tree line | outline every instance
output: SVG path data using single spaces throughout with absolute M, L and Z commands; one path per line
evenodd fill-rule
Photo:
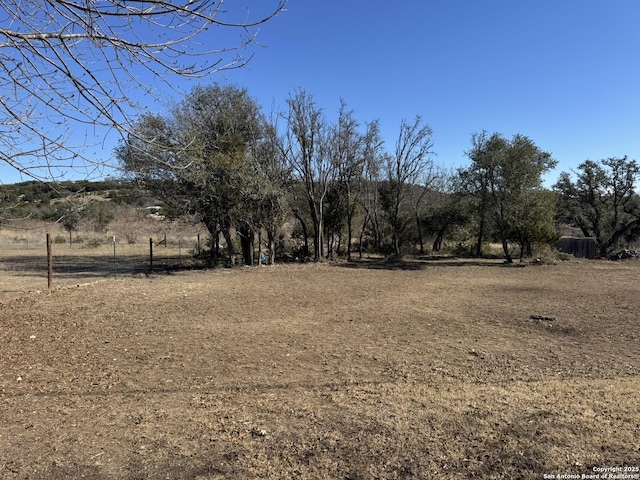
M 474 133 L 467 155 L 471 164 L 451 170 L 435 164 L 433 131 L 420 115 L 400 122 L 396 143 L 390 150 L 381 136 L 379 120 L 360 122 L 344 100 L 340 100 L 337 118 L 331 120 L 308 92 L 299 88 L 287 98 L 285 111 L 266 114 L 245 88 L 217 83 L 207 86 L 198 85 L 166 114 L 143 113 L 115 150 L 115 157 L 130 176 L 163 201 L 170 215 L 193 215 L 205 225 L 212 239 L 211 258 L 223 257 L 232 266 L 240 254 L 247 265 L 254 263 L 255 241 L 266 245 L 269 264 L 275 261 L 278 238 L 286 219 L 295 219 L 302 243 L 297 254 L 317 260 L 343 254 L 349 259 L 367 249 L 394 257 L 413 252 L 426 253 L 425 238 L 433 239 L 432 250 L 442 250 L 445 239 L 455 239 L 458 250 L 480 256 L 487 242 L 499 242 L 507 261 L 533 254 L 537 248 L 558 241 L 558 224 L 574 225 L 586 236 L 595 236 L 600 256 L 635 240 L 640 234 L 640 203 L 634 189 L 640 171 L 635 161 L 626 158 L 584 162 L 573 175 L 564 172 L 552 190 L 543 187 L 542 177 L 558 163 L 526 136 L 518 134 L 509 139 L 498 133 Z

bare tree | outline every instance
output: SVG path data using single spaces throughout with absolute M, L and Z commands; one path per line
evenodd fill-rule
M 393 249 L 395 256 L 401 257 L 400 242 L 400 236 L 405 227 L 406 219 L 402 216 L 401 207 L 408 194 L 408 189 L 423 181 L 432 165 L 433 144 L 432 137 L 432 129 L 427 125 L 422 123 L 422 119 L 418 114 L 412 124 L 404 120 L 402 121 L 394 155 L 388 157 L 385 167 L 386 178 L 384 206 L 388 216 L 391 228 Z
M 0 135 L 0 160 L 29 177 L 40 179 L 60 176 L 68 169 L 81 168 L 88 173 L 103 165 L 103 161 L 86 155 L 86 144 L 110 130 L 125 131 L 137 98 L 154 93 L 151 85 L 174 86 L 176 77 L 199 78 L 221 70 L 242 67 L 251 58 L 241 54 L 253 42 L 260 26 L 285 8 L 286 0 L 265 1 L 259 12 L 223 8 L 223 2 L 211 0 L 143 1 L 104 0 L 0 0 Z M 238 37 L 227 45 L 211 45 L 211 39 L 204 36 L 210 30 L 238 32 Z M 87 133 L 86 138 L 78 137 L 79 123 Z
M 256 187 L 254 195 L 257 201 L 255 207 L 256 212 L 255 221 L 259 236 L 259 244 L 261 248 L 261 230 L 265 230 L 267 234 L 267 258 L 268 264 L 273 265 L 275 261 L 277 237 L 280 229 L 286 218 L 287 206 L 286 195 L 291 183 L 291 173 L 287 164 L 284 144 L 284 140 L 279 133 L 276 119 L 273 114 L 271 119 L 265 119 L 262 128 L 263 138 L 254 145 L 253 152 L 255 159 L 255 168 L 254 183 Z
M 359 237 L 359 257 L 362 258 L 363 254 L 363 242 L 366 229 L 370 226 L 373 238 L 373 242 L 376 249 L 380 250 L 382 238 L 380 222 L 379 207 L 379 187 L 381 179 L 381 171 L 387 154 L 384 150 L 384 142 L 381 136 L 378 119 L 367 123 L 366 130 L 363 140 L 363 160 L 364 158 L 361 192 L 362 190 L 361 202 L 364 212 L 364 216 Z
M 334 160 L 337 170 L 337 188 L 344 200 L 347 231 L 347 258 L 351 261 L 351 255 L 353 231 L 353 221 L 362 189 L 362 178 L 365 160 L 363 152 L 364 136 L 358 132 L 359 123 L 353 118 L 353 110 L 348 110 L 345 101 L 341 100 L 338 122 L 334 132 Z
M 420 254 L 424 255 L 425 251 L 423 225 L 423 218 L 426 209 L 439 196 L 438 191 L 442 189 L 442 183 L 445 182 L 445 175 L 443 171 L 432 163 L 428 163 L 420 178 L 414 188 L 412 188 L 408 195 L 409 201 L 415 224 L 416 230 L 416 234 L 419 245 L 419 250 Z
M 327 125 L 322 114 L 322 110 L 317 107 L 312 97 L 303 90 L 298 90 L 295 95 L 287 100 L 289 106 L 287 151 L 290 164 L 293 172 L 305 186 L 305 194 L 309 207 L 314 229 L 314 260 L 318 260 L 324 256 L 324 237 L 325 203 L 331 181 L 334 177 L 336 166 L 328 152 L 328 139 Z

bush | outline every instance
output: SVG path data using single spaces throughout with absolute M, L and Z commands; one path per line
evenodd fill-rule
M 92 238 L 87 241 L 84 245 L 85 248 L 96 248 L 103 245 L 107 243 L 104 238 Z
M 466 257 L 473 256 L 473 250 L 475 247 L 466 242 L 461 241 L 451 247 L 444 248 L 445 253 L 447 253 L 457 257 Z
M 66 237 L 59 235 L 55 237 L 53 241 L 54 244 L 65 244 L 67 240 L 66 241 Z
M 552 265 L 557 263 L 558 259 L 563 255 L 568 256 L 570 259 L 572 256 L 561 252 L 547 244 L 540 245 L 536 245 L 534 248 L 535 263 L 545 265 Z M 561 258 L 565 260 L 569 258 Z

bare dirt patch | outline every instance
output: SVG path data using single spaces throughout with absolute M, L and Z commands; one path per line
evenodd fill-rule
M 118 278 L 6 299 L 0 309 L 0 478 L 181 478 L 198 479 L 239 478 L 541 478 L 545 474 L 589 474 L 598 466 L 640 466 L 640 345 L 639 262 L 568 262 L 555 266 L 506 267 L 497 262 L 471 263 L 424 260 L 405 264 L 292 265 Z M 533 320 L 530 315 L 554 317 L 553 321 Z

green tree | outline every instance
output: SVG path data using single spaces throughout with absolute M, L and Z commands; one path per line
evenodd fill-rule
M 640 200 L 635 189 L 640 177 L 640 167 L 635 160 L 629 160 L 626 156 L 621 158 L 609 158 L 597 162 L 588 160 L 579 165 L 574 182 L 569 173 L 563 172 L 555 186 L 559 196 L 559 219 L 570 223 L 581 229 L 584 236 L 595 237 L 599 255 L 606 256 L 625 243 L 629 243 L 640 237 Z
M 429 193 L 429 206 L 419 220 L 425 233 L 433 237 L 432 250 L 437 253 L 443 249 L 444 238 L 460 234 L 470 223 L 470 211 L 468 198 L 455 191 L 457 172 L 442 170 Z
M 67 206 L 59 209 L 55 212 L 58 217 L 56 223 L 62 224 L 64 228 L 69 234 L 69 245 L 71 248 L 72 242 L 72 232 L 77 231 L 79 226 L 81 217 L 80 212 L 80 208 L 76 206 Z
M 433 204 L 426 215 L 423 219 L 425 232 L 433 236 L 432 251 L 437 252 L 442 250 L 445 237 L 449 236 L 454 230 L 469 224 L 469 210 L 465 204 L 465 200 L 457 194 L 443 194 L 438 201 Z
M 541 150 L 528 137 L 517 134 L 509 141 L 496 132 L 489 137 L 486 132 L 472 135 L 472 148 L 467 154 L 472 163 L 470 167 L 459 171 L 461 189 L 475 199 L 475 211 L 478 218 L 478 250 L 481 245 L 489 223 L 496 238 L 500 240 L 507 262 L 512 263 L 513 259 L 510 243 L 519 244 L 521 257 L 534 243 L 544 243 L 552 240 L 554 210 L 550 205 L 549 198 L 542 186 L 542 175 L 556 165 L 550 154 Z
M 274 137 L 266 135 L 267 127 L 259 107 L 246 90 L 233 86 L 215 84 L 207 87 L 198 86 L 180 103 L 174 108 L 169 119 L 151 115 L 142 116 L 134 133 L 118 147 L 116 153 L 125 168 L 166 201 L 174 212 L 196 214 L 207 228 L 215 245 L 220 234 L 225 240 L 229 265 L 235 264 L 234 230 L 240 235 L 245 262 L 252 264 L 254 227 L 259 224 L 255 213 L 264 207 L 261 186 L 270 185 L 264 174 L 267 164 L 266 143 Z

